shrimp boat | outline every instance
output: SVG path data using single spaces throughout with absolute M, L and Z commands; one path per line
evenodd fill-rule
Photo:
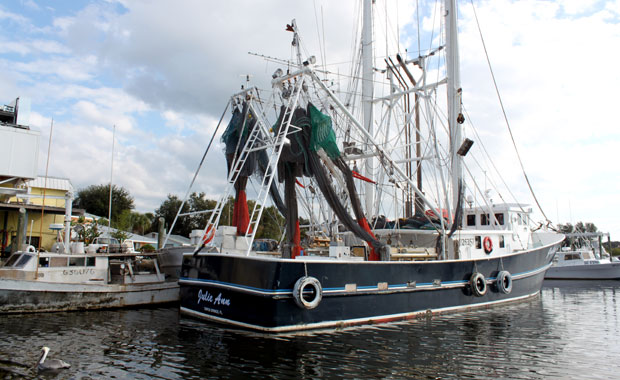
M 299 30 L 294 19 L 286 28 L 292 35 L 298 59 L 273 72 L 270 91 L 250 87 L 232 96 L 228 102 L 233 114 L 222 136 L 227 160 L 228 185 L 204 229 L 202 245 L 183 253 L 180 280 L 181 314 L 263 332 L 280 332 L 367 324 L 407 319 L 422 315 L 481 308 L 536 296 L 564 235 L 530 227 L 532 209 L 521 203 L 496 203 L 484 189 L 467 185 L 465 158 L 474 141 L 462 137 L 462 94 L 459 77 L 455 0 L 445 2 L 444 23 L 446 43 L 410 60 L 399 56 L 385 58 L 383 70 L 373 66 L 371 0 L 364 1 L 361 46 L 360 84 L 340 93 L 313 57 L 302 59 Z M 285 218 L 285 234 L 275 249 L 266 249 L 254 239 L 261 226 L 261 214 L 269 200 Z M 445 78 L 429 82 L 427 70 L 442 55 Z M 224 206 L 234 196 L 232 226 L 221 225 Z M 448 100 L 445 112 L 436 112 L 437 94 L 444 94 Z M 250 211 L 247 206 L 248 193 L 256 196 Z M 379 83 L 383 84 L 383 96 L 379 94 Z

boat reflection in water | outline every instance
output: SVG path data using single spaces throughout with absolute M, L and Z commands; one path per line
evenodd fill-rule
M 4 315 L 0 322 L 3 338 L 0 342 L 0 378 L 37 378 L 36 365 L 42 345 L 54 346 L 54 353 L 73 365 L 62 374 L 68 378 L 158 378 L 162 379 L 249 378 L 474 378 L 486 379 L 615 378 L 616 367 L 609 362 L 620 355 L 620 347 L 615 342 L 620 324 L 617 282 L 552 281 L 543 287 L 541 296 L 521 302 L 488 309 L 483 312 L 469 312 L 420 318 L 404 322 L 330 330 L 317 330 L 275 335 L 236 329 L 179 316 L 178 308 L 149 308 L 60 313 L 41 313 L 22 315 Z

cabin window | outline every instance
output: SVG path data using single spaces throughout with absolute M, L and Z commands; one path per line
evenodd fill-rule
M 86 266 L 91 267 L 96 265 L 96 258 L 94 257 L 87 257 L 86 260 Z
M 481 225 L 489 225 L 489 214 L 481 214 Z
M 579 260 L 580 258 L 579 254 L 566 254 L 564 257 L 565 262 L 566 261 L 571 260 Z
M 500 235 L 499 238 L 499 246 L 500 248 L 504 248 L 505 246 L 505 239 L 503 235 Z
M 85 258 L 83 257 L 70 257 L 69 260 L 69 266 L 84 266 L 85 264 Z
M 466 221 L 466 225 L 469 226 L 475 226 L 476 224 L 476 215 L 474 214 L 470 215 L 467 215 Z
M 494 215 L 496 220 L 499 225 L 504 225 L 504 214 L 502 213 L 497 213 Z
M 477 249 L 481 249 L 482 247 L 481 241 L 481 237 L 479 236 L 475 236 L 475 248 Z
M 33 257 L 30 255 L 23 254 L 21 257 L 14 266 L 15 267 L 23 267 L 26 263 L 30 262 L 28 261 Z
M 14 255 L 13 254 L 5 264 L 4 266 L 6 267 L 10 267 L 19 259 L 21 255 L 17 254 Z
M 103 244 L 114 245 L 118 245 L 121 243 L 115 238 L 104 238 L 100 237 L 97 241 L 97 244 Z
M 49 261 L 50 261 L 49 257 L 40 257 L 39 260 L 39 267 L 49 267 Z
M 65 257 L 51 257 L 50 260 L 50 267 L 62 267 L 67 266 L 67 258 Z

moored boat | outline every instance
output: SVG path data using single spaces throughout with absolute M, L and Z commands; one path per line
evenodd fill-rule
M 84 253 L 80 254 L 47 252 L 37 252 L 32 248 L 27 251 L 20 251 L 12 254 L 0 269 L 0 313 L 14 313 L 83 310 L 149 305 L 163 303 L 177 302 L 179 298 L 179 288 L 177 282 L 166 280 L 164 274 L 160 273 L 156 257 L 133 252 L 103 253 Z
M 559 250 L 554 259 L 553 266 L 546 272 L 545 279 L 556 280 L 620 280 L 620 261 L 613 261 L 610 255 L 604 249 L 601 241 L 604 233 L 569 233 L 565 235 L 569 242 L 575 238 L 575 242 L 566 246 Z
M 527 249 L 512 251 L 500 246 L 500 238 L 512 239 L 512 230 L 506 229 L 500 233 L 496 230 L 462 231 L 456 240 L 460 246 L 467 247 L 467 258 L 437 260 L 433 247 L 392 248 L 389 261 L 368 261 L 359 256 L 338 254 L 344 246 L 331 246 L 327 256 L 298 256 L 294 259 L 275 258 L 267 253 L 253 252 L 248 256 L 235 252 L 234 246 L 221 245 L 217 253 L 201 253 L 194 257 L 191 253 L 185 256 L 181 279 L 181 312 L 192 316 L 252 329 L 275 332 L 382 322 L 412 318 L 422 314 L 486 307 L 493 304 L 524 299 L 538 294 L 546 271 L 549 267 L 558 243 L 557 235 L 552 233 L 532 233 Z M 411 231 L 380 230 L 375 232 L 379 239 L 397 244 L 398 234 L 404 242 L 416 238 L 420 241 L 424 237 Z M 475 245 L 486 237 L 497 243 L 490 253 L 486 253 L 483 245 Z M 434 241 L 438 235 L 424 234 Z M 229 236 L 235 241 L 245 237 Z
M 277 332 L 381 322 L 411 318 L 417 315 L 485 307 L 536 296 L 564 235 L 542 229 L 533 230 L 530 226 L 532 210 L 522 203 L 493 202 L 486 192 L 476 205 L 465 193 L 476 194 L 477 186 L 465 187 L 462 162 L 474 141 L 461 138 L 460 126 L 464 121 L 457 61 L 455 1 L 445 1 L 447 44 L 409 61 L 397 56 L 398 65 L 386 58 L 389 94 L 379 97 L 366 87 L 375 82 L 373 65 L 362 65 L 362 122 L 353 115 L 350 98 L 343 102 L 320 76 L 313 57 L 301 60 L 300 39 L 294 20 L 286 29 L 294 33 L 293 48 L 297 49 L 298 63 L 272 74 L 272 96 L 267 99 L 254 87 L 231 96 L 232 118 L 223 136 L 228 167 L 228 186 L 205 226 L 203 244 L 184 253 L 180 281 L 182 314 L 256 330 Z M 442 141 L 449 146 L 448 153 L 441 148 L 432 116 L 427 135 L 412 137 L 412 131 L 420 131 L 420 125 L 412 126 L 413 115 L 421 113 L 423 99 L 431 101 L 425 111 L 434 110 L 434 90 L 446 84 L 448 136 Z M 286 234 L 277 249 L 265 248 L 254 240 L 268 196 L 286 220 Z M 427 83 L 426 62 L 445 50 L 446 79 Z M 232 226 L 219 225 L 224 206 L 231 195 L 235 198 Z M 256 175 L 256 201 L 251 212 L 247 210 L 246 185 Z M 420 177 L 423 167 L 436 173 L 426 181 L 435 181 L 422 192 Z M 365 26 L 361 44 L 364 63 L 372 34 Z M 428 152 L 412 157 L 412 148 L 425 138 Z M 380 210 L 404 216 L 380 223 Z M 364 26 L 368 24 L 371 1 L 365 1 Z M 385 104 L 386 110 L 373 119 L 373 108 Z M 408 103 L 410 93 L 416 93 L 415 112 Z M 415 64 L 421 72 L 416 81 L 409 68 Z M 397 104 L 406 108 L 403 115 L 393 116 Z M 275 121 L 266 115 L 276 109 Z

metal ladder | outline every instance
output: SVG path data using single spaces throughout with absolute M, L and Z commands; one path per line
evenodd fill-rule
M 250 95 L 249 108 L 257 117 L 257 121 L 238 157 L 234 158 L 232 169 L 228 177 L 228 184 L 216 207 L 213 211 L 203 232 L 203 236 L 210 226 L 218 227 L 223 209 L 234 190 L 234 185 L 239 177 L 242 168 L 251 153 L 263 149 L 269 152 L 268 164 L 261 182 L 255 205 L 252 211 L 248 228 L 251 232 L 241 237 L 246 239 L 247 247 L 246 255 L 250 254 L 251 248 L 271 185 L 277 173 L 277 165 L 284 145 L 285 139 L 291 127 L 291 120 L 301 92 L 304 77 L 302 76 L 295 86 L 295 90 L 286 107 L 284 116 L 278 133 L 273 140 L 265 144 L 264 131 L 269 129 L 266 122 L 255 105 L 254 98 Z M 213 241 L 207 246 L 214 246 Z

